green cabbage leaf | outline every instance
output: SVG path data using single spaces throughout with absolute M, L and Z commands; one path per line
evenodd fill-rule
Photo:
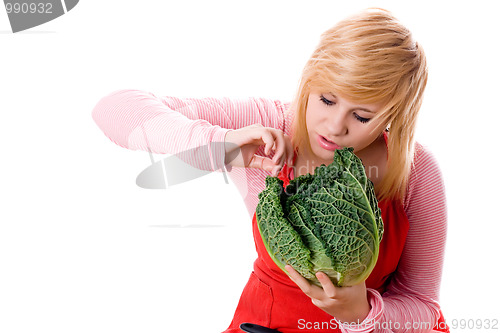
M 383 234 L 383 224 L 373 185 L 366 175 L 362 162 L 353 152 L 353 148 L 343 148 L 335 151 L 333 162 L 327 166 L 323 164 L 315 168 L 314 175 L 308 174 L 297 177 L 284 189 L 283 181 L 276 177 L 266 176 L 266 188 L 258 195 L 259 202 L 256 208 L 257 223 L 264 244 L 270 256 L 279 267 L 284 270 L 286 264 L 290 265 L 309 281 L 321 287 L 314 273 L 320 271 L 325 272 L 336 286 L 349 286 L 357 284 L 365 280 L 374 268 L 378 257 L 379 247 Z

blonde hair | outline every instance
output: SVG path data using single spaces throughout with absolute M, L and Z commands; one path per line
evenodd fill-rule
M 396 19 L 389 11 L 378 8 L 370 8 L 340 22 L 322 34 L 319 44 L 304 68 L 298 90 L 290 109 L 294 114 L 292 126 L 292 142 L 295 149 L 301 152 L 305 149 L 312 153 L 306 127 L 306 112 L 309 93 L 314 89 L 326 92 L 334 91 L 347 99 L 363 104 L 383 102 L 384 106 L 371 121 L 381 120 L 383 124 L 390 124 L 390 133 L 388 137 L 388 158 L 386 174 L 375 189 L 379 200 L 396 198 L 403 199 L 414 155 L 414 138 L 417 117 L 427 80 L 427 64 L 423 49 L 412 37 L 411 32 Z

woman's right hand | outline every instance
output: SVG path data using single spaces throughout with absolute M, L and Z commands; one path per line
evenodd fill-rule
M 290 138 L 281 130 L 269 127 L 265 127 L 258 123 L 235 130 L 227 131 L 224 142 L 225 152 L 225 163 L 235 167 L 242 167 L 259 168 L 270 172 L 272 176 L 277 176 L 285 162 L 291 166 L 293 162 L 293 147 Z M 265 145 L 265 155 L 269 155 L 273 150 L 275 153 L 273 159 L 266 156 L 260 156 L 255 154 L 258 149 L 261 145 Z

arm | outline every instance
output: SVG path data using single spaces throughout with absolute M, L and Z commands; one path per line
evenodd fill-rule
M 405 209 L 410 225 L 405 246 L 398 268 L 385 296 L 385 309 L 383 318 L 404 321 L 430 323 L 431 329 L 399 330 L 410 332 L 430 332 L 439 318 L 439 293 L 442 273 L 447 227 L 447 211 L 445 190 L 441 172 L 433 155 L 417 144 L 414 171 L 409 181 L 408 191 L 405 202 Z
M 216 170 L 224 166 L 224 151 L 223 146 L 225 135 L 229 130 L 244 127 L 258 122 L 267 127 L 283 129 L 283 104 L 266 99 L 251 98 L 243 100 L 233 100 L 226 98 L 217 99 L 213 98 L 196 99 L 190 98 L 183 99 L 172 97 L 158 97 L 151 93 L 137 90 L 121 90 L 116 91 L 101 99 L 95 107 L 92 113 L 92 117 L 98 126 L 111 141 L 122 147 L 133 150 L 142 150 L 160 154 L 175 154 L 195 147 L 207 147 L 211 143 L 220 143 L 212 146 L 217 149 L 209 149 L 210 160 L 216 162 L 211 166 L 206 166 L 210 170 Z
M 445 191 L 440 170 L 433 156 L 419 145 L 417 145 L 414 167 L 408 185 L 408 191 L 404 204 L 410 226 L 405 245 L 398 268 L 393 277 L 386 292 L 381 297 L 376 290 L 369 290 L 372 309 L 365 321 L 366 326 L 361 325 L 355 329 L 346 329 L 347 332 L 431 332 L 440 316 L 438 302 L 443 263 L 447 223 L 447 217 Z M 381 324 L 392 322 L 392 329 L 380 329 Z M 423 327 L 404 327 L 408 324 L 417 323 Z M 374 321 L 380 325 L 373 326 Z

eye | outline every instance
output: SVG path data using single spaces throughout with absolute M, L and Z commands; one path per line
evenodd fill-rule
M 333 105 L 336 103 L 332 101 L 327 99 L 322 95 L 321 94 L 320 99 L 324 104 L 325 104 L 329 106 Z
M 362 123 L 367 123 L 367 122 L 371 120 L 368 118 L 360 117 L 358 114 L 354 113 L 355 118 Z

